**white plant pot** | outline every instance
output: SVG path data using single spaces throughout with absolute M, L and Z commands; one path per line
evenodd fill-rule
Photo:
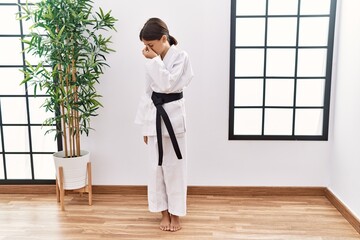
M 81 150 L 80 154 L 81 156 L 79 157 L 65 158 L 65 154 L 64 151 L 57 152 L 53 154 L 56 170 L 57 179 L 59 179 L 59 167 L 63 167 L 64 183 L 64 189 L 69 190 L 78 189 L 87 186 L 87 164 L 90 160 L 90 153 L 87 151 Z

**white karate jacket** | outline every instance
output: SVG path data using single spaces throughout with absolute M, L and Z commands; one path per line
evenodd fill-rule
M 178 93 L 183 91 L 186 86 L 190 83 L 193 77 L 193 73 L 189 58 L 186 52 L 180 50 L 174 45 L 172 45 L 166 54 L 163 60 L 158 56 L 152 59 L 148 59 L 146 64 L 145 87 L 145 92 L 140 101 L 135 120 L 135 124 L 141 124 L 143 128 L 142 131 L 144 136 L 156 136 L 156 108 L 151 100 L 151 96 L 153 91 L 161 93 Z M 164 104 L 163 106 L 171 121 L 175 134 L 180 133 L 184 133 L 186 129 L 185 101 L 183 97 L 182 99 L 172 102 Z M 162 135 L 169 135 L 163 122 L 162 121 Z

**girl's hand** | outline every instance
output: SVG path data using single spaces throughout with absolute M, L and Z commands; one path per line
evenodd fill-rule
M 157 56 L 157 55 L 150 47 L 146 46 L 142 51 L 143 54 L 146 58 L 151 59 Z
M 148 137 L 147 136 L 143 136 L 143 137 L 145 144 L 148 144 Z

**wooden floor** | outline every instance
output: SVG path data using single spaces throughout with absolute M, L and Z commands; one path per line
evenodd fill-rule
M 146 196 L 141 195 L 93 194 L 93 206 L 87 206 L 87 196 L 82 196 L 70 194 L 65 197 L 65 205 L 66 211 L 62 212 L 54 194 L 0 194 L 0 240 L 17 240 L 32 239 L 61 240 L 70 239 L 74 240 L 129 239 L 200 239 L 210 240 L 214 239 L 225 240 L 230 239 L 265 240 L 351 240 L 360 239 L 360 236 L 324 196 L 306 197 L 297 197 L 276 196 L 258 197 L 202 196 L 192 195 L 188 196 L 188 215 L 182 219 L 183 229 L 178 232 L 163 232 L 158 229 L 160 218 L 159 214 L 148 213 Z

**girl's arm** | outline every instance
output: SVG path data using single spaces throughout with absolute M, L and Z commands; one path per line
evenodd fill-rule
M 184 73 L 185 68 L 188 63 L 188 57 L 185 52 L 181 52 L 175 56 L 174 55 L 175 59 L 172 63 L 168 70 L 164 63 L 159 56 L 156 57 L 150 60 L 146 65 L 147 72 L 153 81 L 153 84 L 164 93 L 170 93 L 174 91 L 180 90 L 188 84 L 185 82 L 177 87 L 180 89 L 174 89 L 174 87 L 179 81 L 179 80 Z

